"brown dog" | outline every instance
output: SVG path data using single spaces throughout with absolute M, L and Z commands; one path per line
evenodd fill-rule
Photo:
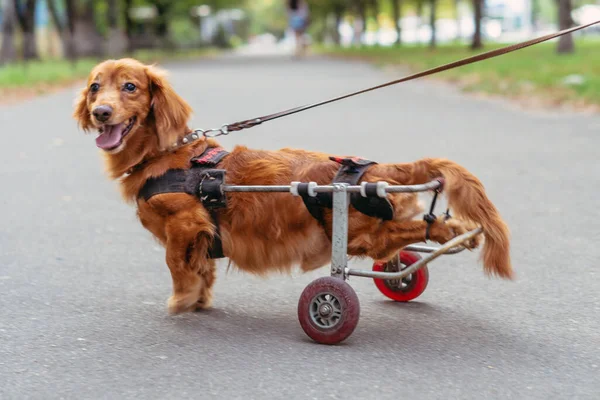
M 77 101 L 74 116 L 84 130 L 98 129 L 97 145 L 105 154 L 109 176 L 120 181 L 123 197 L 130 202 L 136 202 L 140 221 L 166 248 L 166 260 L 172 276 L 173 294 L 167 302 L 170 313 L 180 313 L 210 306 L 215 275 L 215 261 L 208 256 L 216 230 L 213 218 L 197 197 L 184 193 L 163 193 L 146 200 L 137 196 L 149 177 L 158 177 L 173 169 L 190 169 L 190 159 L 219 144 L 211 139 L 201 139 L 173 150 L 169 147 L 191 132 L 187 124 L 191 111 L 189 105 L 175 93 L 161 70 L 132 59 L 106 60 L 92 70 L 86 87 Z M 224 253 L 237 268 L 262 276 L 272 270 L 289 271 L 294 264 L 309 272 L 330 262 L 332 218 L 331 209 L 324 209 L 324 225 L 312 217 L 300 198 L 286 193 L 228 193 L 226 207 L 217 212 Z M 478 225 L 483 228 L 485 240 L 482 255 L 484 271 L 510 280 L 513 274 L 510 261 L 508 228 L 487 196 L 480 181 L 463 167 L 445 159 L 423 159 L 412 163 L 372 165 L 361 179 L 367 182 L 385 181 L 397 185 L 421 184 L 443 176 L 446 182 L 444 190 L 455 216 L 451 219 L 438 218 L 430 227 L 431 240 L 442 244 Z M 293 181 L 330 184 L 340 166 L 329 159 L 329 155 L 292 149 L 264 151 L 237 146 L 217 167 L 227 171 L 227 183 L 239 185 L 288 185 Z M 350 256 L 368 257 L 378 260 L 390 260 L 405 246 L 425 240 L 427 223 L 413 218 L 423 211 L 416 194 L 389 194 L 394 210 L 394 219 L 387 221 L 367 216 L 350 207 L 348 250 Z M 465 247 L 476 248 L 479 240 L 474 240 Z

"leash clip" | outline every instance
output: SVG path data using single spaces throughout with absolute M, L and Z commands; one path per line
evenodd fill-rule
M 209 138 L 213 138 L 215 137 L 228 135 L 230 133 L 228 124 L 224 124 L 221 128 L 215 128 L 206 130 L 200 129 L 199 129 L 195 131 L 201 133 L 204 137 Z

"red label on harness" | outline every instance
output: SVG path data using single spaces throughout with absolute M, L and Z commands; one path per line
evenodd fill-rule
M 359 157 L 354 156 L 356 157 L 348 157 L 344 158 L 340 157 L 329 157 L 329 159 L 339 164 L 346 166 L 366 166 L 374 163 L 375 162 Z
M 191 159 L 192 162 L 196 164 L 210 166 L 215 166 L 229 153 L 223 149 L 219 147 L 209 148 L 201 155 Z

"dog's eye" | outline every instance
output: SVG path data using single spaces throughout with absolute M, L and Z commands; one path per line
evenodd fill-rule
M 100 86 L 98 83 L 94 83 L 90 85 L 90 91 L 93 93 L 97 92 L 99 90 Z
M 129 92 L 134 92 L 136 90 L 136 86 L 132 83 L 127 83 L 124 85 L 124 89 Z

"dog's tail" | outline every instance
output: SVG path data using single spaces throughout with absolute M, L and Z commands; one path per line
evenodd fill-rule
M 448 199 L 448 204 L 456 216 L 464 220 L 470 221 L 482 227 L 485 240 L 482 253 L 483 266 L 486 273 L 508 279 L 513 279 L 513 272 L 510 257 L 510 249 L 509 230 L 496 208 L 486 195 L 483 185 L 479 180 L 465 168 L 449 160 L 436 158 L 427 158 L 408 165 L 413 166 L 410 180 L 412 184 L 426 183 L 438 177 L 443 177 L 445 182 L 443 190 Z

